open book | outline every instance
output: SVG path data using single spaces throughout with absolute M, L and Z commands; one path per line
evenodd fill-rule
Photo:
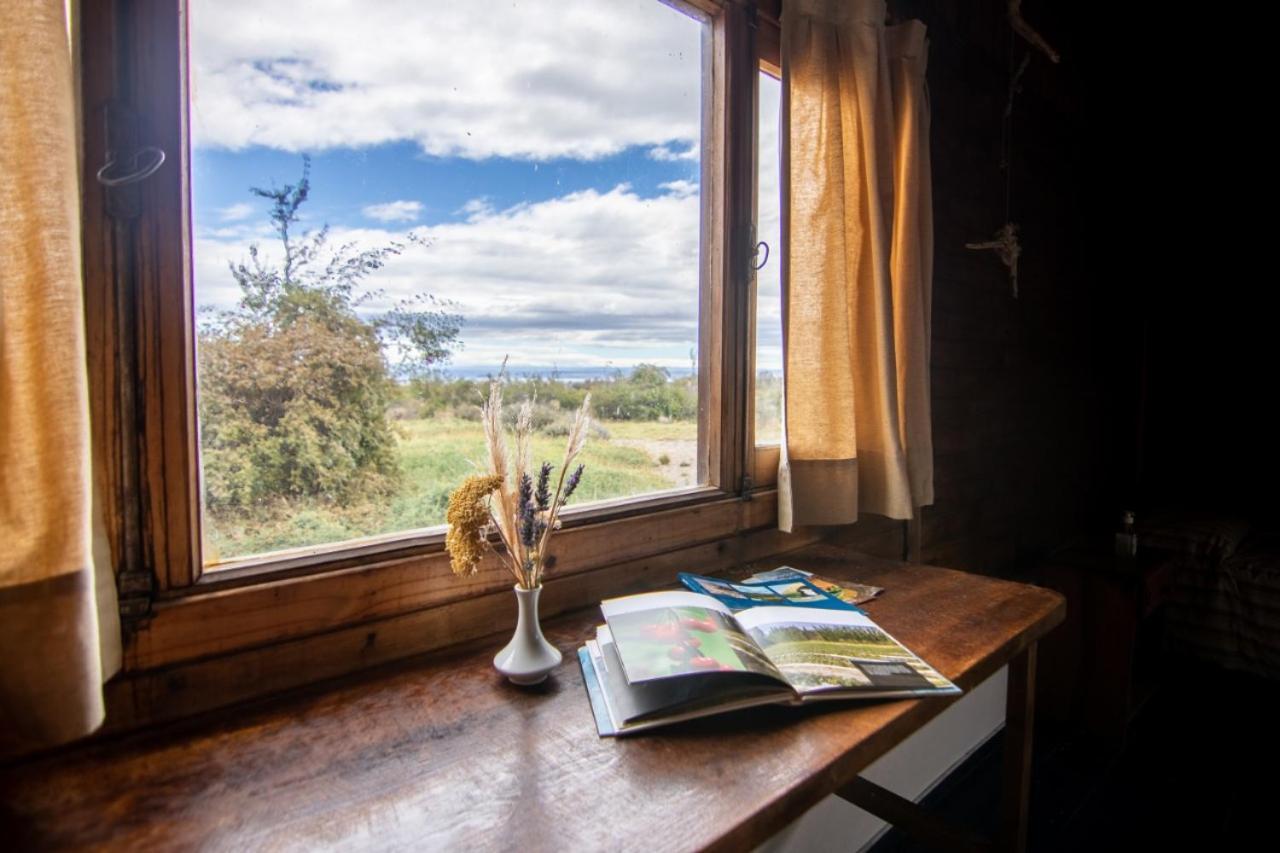
M 612 736 L 745 707 L 766 704 L 798 704 L 831 699 L 906 697 L 960 693 L 959 689 L 858 611 L 789 606 L 758 606 L 736 613 L 709 595 L 681 591 L 651 593 L 604 601 L 602 607 L 606 622 L 578 653 L 600 736 Z

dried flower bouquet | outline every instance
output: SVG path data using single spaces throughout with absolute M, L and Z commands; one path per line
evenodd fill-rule
M 583 449 L 590 426 L 589 393 L 573 418 L 554 492 L 550 489 L 553 463 L 543 462 L 536 475 L 531 473 L 532 403 L 526 400 L 517 411 L 514 434 L 514 452 L 509 452 L 503 421 L 502 376 L 490 383 L 489 395 L 481 411 L 488 453 L 489 474 L 469 476 L 450 496 L 447 512 L 448 532 L 446 542 L 455 575 L 472 575 L 486 549 L 491 547 L 501 555 L 520 589 L 532 590 L 540 586 L 544 572 L 555 563 L 548 550 L 552 535 L 560 526 L 559 513 L 581 481 L 584 467 L 581 463 L 568 473 Z M 501 544 L 492 546 L 489 535 L 495 531 Z

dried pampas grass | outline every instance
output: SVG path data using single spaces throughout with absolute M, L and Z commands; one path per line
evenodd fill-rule
M 516 415 L 513 453 L 509 453 L 503 421 L 502 379 L 505 373 L 505 360 L 502 373 L 491 384 L 481 417 L 486 439 L 489 475 L 470 477 L 450 495 L 448 514 L 450 529 L 446 542 L 456 574 L 472 574 L 484 549 L 491 546 L 483 531 L 488 522 L 476 520 L 484 512 L 501 542 L 503 560 L 521 588 L 534 589 L 541 584 L 543 573 L 555 561 L 548 551 L 551 535 L 560 527 L 559 513 L 578 486 L 585 467 L 581 464 L 569 471 L 583 450 L 590 430 L 590 394 L 586 395 L 571 424 L 554 494 L 549 489 L 552 465 L 544 462 L 535 479 L 531 467 L 533 402 L 523 401 Z

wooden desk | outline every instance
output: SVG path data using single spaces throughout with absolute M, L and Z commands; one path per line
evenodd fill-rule
M 593 610 L 550 623 L 547 636 L 565 653 L 565 662 L 542 689 L 524 690 L 506 684 L 490 666 L 497 638 L 253 706 L 0 770 L 0 831 L 10 849 L 264 849 L 493 850 L 744 850 L 765 839 L 828 794 L 842 790 L 857 798 L 857 773 L 947 707 L 949 699 L 935 699 L 800 709 L 770 708 L 725 715 L 623 739 L 598 739 L 574 652 L 599 621 Z M 790 564 L 834 578 L 847 577 L 884 586 L 888 591 L 868 608 L 874 619 L 955 682 L 968 689 L 1010 664 L 1007 845 L 1024 837 L 1035 642 L 1064 618 L 1064 599 L 1048 590 L 940 569 L 891 563 L 818 545 L 757 566 Z

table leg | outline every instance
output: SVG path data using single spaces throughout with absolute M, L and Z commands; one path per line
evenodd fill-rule
M 1029 798 L 1031 777 L 1036 665 L 1036 644 L 1032 645 L 1009 662 L 1007 694 L 1000 824 L 997 845 L 998 849 L 1023 853 L 1027 845 Z

